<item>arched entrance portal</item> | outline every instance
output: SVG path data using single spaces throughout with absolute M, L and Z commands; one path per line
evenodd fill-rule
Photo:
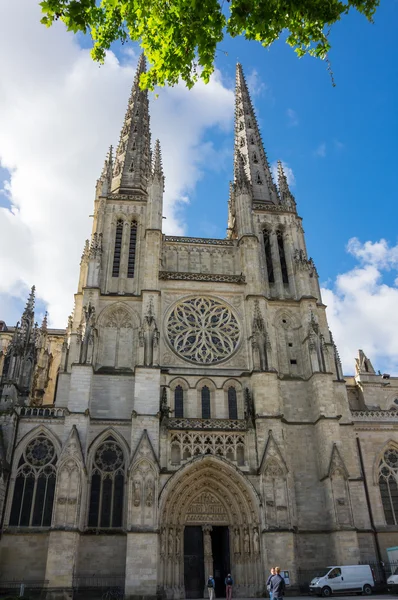
M 183 467 L 171 477 L 162 491 L 160 499 L 160 520 L 161 526 L 160 553 L 161 563 L 159 584 L 167 598 L 203 597 L 208 574 L 214 575 L 223 592 L 225 571 L 230 569 L 235 581 L 234 596 L 253 597 L 263 591 L 260 533 L 260 505 L 257 493 L 241 472 L 224 459 L 206 456 L 195 459 Z

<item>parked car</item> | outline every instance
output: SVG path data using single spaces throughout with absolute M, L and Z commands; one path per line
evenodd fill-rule
M 344 565 L 338 566 L 328 567 L 324 574 L 314 578 L 310 584 L 310 593 L 315 594 L 319 596 L 328 597 L 335 593 L 354 592 L 360 592 L 366 595 L 372 594 L 375 583 L 371 567 L 368 565 Z

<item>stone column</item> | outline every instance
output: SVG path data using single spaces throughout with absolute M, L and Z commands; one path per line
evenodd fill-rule
M 207 596 L 207 585 L 206 585 L 209 574 L 214 576 L 213 569 L 213 563 L 212 544 L 211 537 L 212 525 L 202 525 L 203 535 L 204 557 L 205 580 L 204 585 L 204 598 L 208 597 Z

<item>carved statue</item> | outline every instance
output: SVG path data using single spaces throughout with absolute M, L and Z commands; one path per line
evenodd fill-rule
M 240 532 L 238 528 L 237 527 L 234 531 L 234 551 L 236 554 L 240 553 Z
M 160 552 L 161 556 L 164 556 L 166 552 L 166 532 L 164 528 L 163 528 L 161 532 L 160 541 Z
M 169 529 L 168 540 L 168 552 L 170 556 L 173 554 L 173 529 L 171 528 Z
M 177 529 L 176 531 L 175 542 L 175 552 L 176 556 L 179 556 L 180 554 L 180 533 Z
M 147 507 L 152 507 L 153 503 L 154 491 L 154 486 L 153 481 L 154 480 L 150 479 L 146 481 L 146 498 L 145 502 Z
M 154 348 L 158 348 L 159 332 L 153 312 L 153 304 L 151 299 L 149 306 L 147 315 L 144 318 L 142 328 L 139 333 L 139 337 L 140 345 L 144 347 L 144 366 L 152 366 L 154 361 Z
M 252 345 L 258 354 L 258 368 L 262 371 L 268 371 L 269 367 L 268 363 L 267 346 L 269 346 L 269 342 L 264 320 L 260 310 L 258 300 L 256 300 L 255 305 L 252 332 Z
M 136 507 L 140 506 L 141 502 L 141 483 L 139 480 L 135 479 L 133 482 L 133 503 Z
M 210 532 L 206 530 L 204 532 L 204 552 L 205 556 L 211 556 L 212 554 L 212 548 Z
M 245 529 L 244 532 L 244 552 L 246 555 L 250 554 L 250 539 L 248 529 Z
M 84 333 L 82 337 L 82 343 L 80 351 L 80 364 L 87 364 L 88 354 L 88 350 L 89 344 L 93 344 L 93 333 L 95 321 L 95 309 L 89 301 L 88 305 L 83 307 L 84 319 Z
M 256 527 L 253 531 L 253 546 L 254 554 L 259 554 L 260 552 L 260 544 L 259 533 L 257 528 Z

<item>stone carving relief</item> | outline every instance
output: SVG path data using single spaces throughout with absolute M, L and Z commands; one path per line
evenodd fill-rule
M 287 468 L 281 452 L 273 436 L 272 431 L 270 431 L 260 468 L 262 475 L 261 479 L 264 502 L 267 527 L 273 527 L 288 526 L 290 522 L 289 499 L 287 481 Z
M 145 429 L 134 455 L 130 472 L 130 480 L 132 504 L 130 509 L 129 520 L 130 525 L 149 526 L 153 526 L 156 519 L 156 501 L 155 503 L 157 485 L 158 469 L 156 459 L 146 431 Z
M 237 319 L 229 307 L 220 301 L 205 297 L 197 297 L 178 302 L 172 310 L 167 321 L 167 335 L 169 343 L 175 352 L 184 359 L 197 364 L 215 364 L 228 358 L 236 351 L 240 338 L 240 329 Z
M 211 522 L 216 523 L 228 523 L 228 516 L 224 506 L 214 495 L 209 492 L 202 492 L 200 495 L 193 499 L 187 513 L 186 520 L 187 523 L 207 523 Z
M 58 465 L 56 490 L 55 494 L 54 525 L 58 527 L 79 527 L 79 516 L 80 502 L 82 490 L 82 482 L 83 460 L 78 433 L 76 427 L 73 427 L 66 443 L 62 451 Z

